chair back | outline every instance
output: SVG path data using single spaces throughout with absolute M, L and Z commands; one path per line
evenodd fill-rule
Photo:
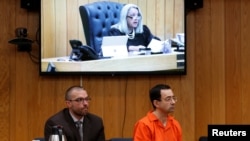
M 133 138 L 112 138 L 108 141 L 133 141 Z
M 101 49 L 102 39 L 103 36 L 107 36 L 111 25 L 115 24 L 119 21 L 121 8 L 123 7 L 123 4 L 117 2 L 107 1 L 97 1 L 99 2 L 95 2 L 79 6 L 79 10 L 83 26 L 85 37 L 87 45 L 91 47 L 95 50 L 98 55 L 101 55 L 102 53 Z
M 199 141 L 208 141 L 207 137 L 208 138 L 209 137 L 205 136 L 201 136 L 199 139 Z
M 45 138 L 43 137 L 36 137 L 32 140 L 37 141 L 45 141 Z

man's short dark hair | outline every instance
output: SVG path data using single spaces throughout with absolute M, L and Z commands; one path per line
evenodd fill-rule
M 165 84 L 158 84 L 156 85 L 150 89 L 149 94 L 150 100 L 152 104 L 153 108 L 155 108 L 154 104 L 153 103 L 154 100 L 160 100 L 161 98 L 161 90 L 166 89 L 171 89 L 171 87 L 169 85 Z
M 71 97 L 70 92 L 71 94 L 72 90 L 77 89 L 83 89 L 84 91 L 84 88 L 83 87 L 78 85 L 75 85 L 70 87 L 66 90 L 65 95 L 65 100 L 69 100 Z

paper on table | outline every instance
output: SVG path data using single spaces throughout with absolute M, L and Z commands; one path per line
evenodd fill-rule
M 162 48 L 164 47 L 164 43 L 165 42 L 161 41 L 155 39 L 152 39 L 148 46 L 146 47 L 151 48 L 151 52 L 162 52 Z
M 171 53 L 173 52 L 171 47 L 170 40 L 168 39 L 165 41 L 161 41 L 154 39 L 152 39 L 148 46 L 148 48 L 151 48 L 151 52 L 155 52 L 159 53 L 157 52 L 166 53 Z

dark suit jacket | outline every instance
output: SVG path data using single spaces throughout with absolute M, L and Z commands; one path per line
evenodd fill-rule
M 61 111 L 57 113 L 48 119 L 45 124 L 44 133 L 45 137 L 45 141 L 48 141 L 50 136 L 52 132 L 52 128 L 53 126 L 58 125 L 63 126 L 63 132 L 66 137 L 67 141 L 80 141 L 80 135 L 72 117 L 71 116 L 68 109 L 66 108 Z M 83 140 L 86 141 L 105 141 L 104 127 L 102 119 L 94 114 L 88 113 L 85 117 L 84 115 L 83 130 Z

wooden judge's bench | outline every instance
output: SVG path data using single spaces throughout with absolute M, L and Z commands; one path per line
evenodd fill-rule
M 173 53 L 164 54 L 142 55 L 132 55 L 125 57 L 117 57 L 106 59 L 91 60 L 85 61 L 77 61 L 71 60 L 70 61 L 69 56 L 65 57 L 47 58 L 43 58 L 42 61 L 42 67 L 41 65 L 42 72 L 44 72 L 48 71 L 48 67 L 52 65 L 54 66 L 57 72 L 96 72 L 100 71 L 103 72 L 108 72 L 113 71 L 111 72 L 128 71 L 159 71 L 168 70 L 183 69 L 183 65 L 177 65 L 184 62 L 183 55 L 185 54 L 181 53 L 175 52 Z

